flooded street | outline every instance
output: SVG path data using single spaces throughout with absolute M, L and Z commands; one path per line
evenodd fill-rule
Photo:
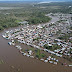
M 8 44 L 9 40 L 5 40 L 2 36 L 3 32 L 1 32 L 0 35 L 0 59 L 4 61 L 4 64 L 0 64 L 0 72 L 71 72 L 72 70 L 72 68 L 70 67 L 66 67 L 59 64 L 58 65 L 54 65 L 49 63 L 45 63 L 40 61 L 36 59 L 29 58 L 25 56 L 24 56 L 20 53 L 19 52 L 14 46 L 9 46 Z M 23 47 L 25 48 L 29 46 L 25 45 Z M 51 21 L 55 21 L 55 17 L 54 20 Z M 13 27 L 12 29 L 14 29 Z

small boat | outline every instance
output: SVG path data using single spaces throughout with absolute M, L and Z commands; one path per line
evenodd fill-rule
M 12 42 L 8 42 L 9 45 L 12 45 Z

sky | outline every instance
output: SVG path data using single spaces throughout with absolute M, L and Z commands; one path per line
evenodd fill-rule
M 72 1 L 72 0 L 0 0 L 1 1 Z

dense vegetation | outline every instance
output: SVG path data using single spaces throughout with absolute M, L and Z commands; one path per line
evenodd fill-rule
M 49 50 L 53 51 L 57 49 L 58 49 L 62 48 L 56 44 L 51 46 L 48 46 L 48 44 L 45 44 L 44 47 L 45 48 Z
M 38 48 L 36 51 L 36 56 L 38 59 L 42 58 L 46 56 L 44 53 L 40 53 L 40 50 Z
M 68 38 L 72 37 L 72 32 L 70 32 L 66 34 L 62 34 L 64 35 L 59 37 L 58 38 L 65 41 L 69 41 L 68 40 L 72 43 L 72 40 Z
M 33 16 L 33 17 L 28 20 L 29 24 L 35 24 L 48 22 L 51 18 L 47 17 L 43 14 L 42 13 L 38 13 L 38 14 Z
M 5 19 L 0 19 L 0 30 L 3 30 L 4 28 L 15 27 L 19 25 L 20 25 L 20 24 L 16 22 L 16 19 L 10 18 L 3 18 Z
M 29 2 L 11 2 L 13 3 L 6 2 L 2 2 L 1 4 L 0 2 L 0 7 L 3 7 L 5 9 L 1 10 L 0 8 L 0 31 L 6 28 L 18 26 L 21 25 L 17 22 L 24 21 L 28 21 L 30 25 L 31 24 L 34 24 L 45 23 L 51 20 L 52 19 L 44 15 L 52 12 L 53 13 L 59 12 L 66 13 L 70 13 L 72 9 L 72 8 L 69 8 L 69 6 L 72 6 L 72 2 L 67 2 L 69 3 L 65 2 L 67 3 L 63 2 L 58 3 L 60 2 L 56 3 L 58 2 L 54 3 L 56 2 L 44 4 L 38 4 L 37 2 L 33 3 L 35 2 L 30 3 L 32 2 L 27 3 Z M 7 8 L 11 8 L 12 9 L 7 9 Z

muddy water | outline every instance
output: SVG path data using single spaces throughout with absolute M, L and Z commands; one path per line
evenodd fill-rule
M 11 46 L 10 46 L 6 43 L 8 43 L 8 40 L 3 39 L 1 36 L 1 33 L 0 36 L 0 59 L 2 59 L 5 63 L 0 65 L 0 72 L 18 72 L 18 68 L 20 71 L 21 72 L 71 72 L 72 70 L 72 68 L 70 67 L 65 67 L 61 65 L 55 65 L 47 63 L 42 62 L 38 60 L 26 57 L 21 55 L 15 47 Z M 14 66 L 14 68 L 10 67 L 13 66 Z M 26 48 L 26 44 L 24 47 Z
M 22 56 L 15 47 L 11 46 L 8 45 L 9 40 L 5 40 L 4 37 L 3 39 L 1 35 L 5 32 L 1 32 L 0 35 L 0 60 L 1 58 L 4 62 L 4 64 L 0 64 L 0 72 L 72 72 L 72 67 L 66 67 L 59 64 L 60 65 L 55 65 L 47 63 L 42 62 L 36 59 L 29 58 L 25 56 Z M 23 47 L 25 48 L 28 46 L 24 45 Z M 10 27 L 9 31 L 11 29 Z

